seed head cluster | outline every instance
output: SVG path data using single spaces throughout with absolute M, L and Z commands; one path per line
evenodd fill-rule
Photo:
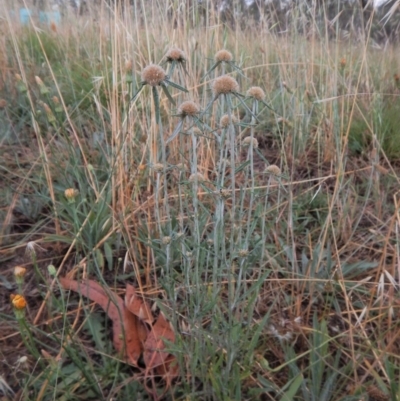
M 191 101 L 186 101 L 182 103 L 179 108 L 179 113 L 182 118 L 186 117 L 187 116 L 194 116 L 200 112 L 200 108 L 199 107 L 195 102 Z
M 153 170 L 158 173 L 160 173 L 164 171 L 164 165 L 161 163 L 155 163 L 153 166 Z
M 230 76 L 226 75 L 222 75 L 214 80 L 212 87 L 214 94 L 217 96 L 221 94 L 226 94 L 234 92 L 236 92 L 239 90 L 239 86 L 236 80 Z
M 220 126 L 223 128 L 227 128 L 229 125 L 229 120 L 230 122 L 229 115 L 227 114 L 225 114 L 221 117 L 220 122 Z M 232 122 L 233 124 L 237 123 L 237 118 L 235 116 L 231 116 Z
M 220 50 L 215 54 L 215 60 L 218 62 L 228 62 L 232 61 L 233 58 L 232 53 L 224 49 Z
M 243 146 L 248 147 L 251 145 L 254 147 L 252 148 L 258 148 L 258 141 L 257 139 L 253 137 L 248 136 L 243 139 Z
M 277 176 L 281 175 L 281 169 L 276 165 L 271 165 L 266 167 L 265 172 L 273 175 Z
M 201 182 L 205 181 L 205 177 L 200 173 L 194 173 L 192 174 L 191 174 L 189 178 L 189 182 L 196 182 L 196 180 L 199 182 Z
M 178 62 L 182 62 L 186 61 L 185 53 L 180 49 L 175 47 L 173 48 L 172 48 L 167 52 L 166 57 L 168 62 L 176 61 Z
M 159 66 L 154 64 L 151 64 L 146 67 L 143 70 L 141 75 L 142 81 L 151 86 L 157 86 L 161 84 L 167 77 L 167 75 L 163 68 Z
M 255 86 L 250 88 L 249 88 L 246 94 L 249 97 L 251 97 L 259 101 L 262 101 L 265 97 L 265 93 L 262 88 Z

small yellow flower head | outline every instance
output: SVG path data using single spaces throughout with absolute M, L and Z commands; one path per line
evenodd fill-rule
M 20 310 L 21 310 L 25 309 L 27 304 L 25 299 L 22 295 L 16 294 L 18 295 L 12 294 L 11 293 L 10 299 L 15 309 Z
M 230 115 L 226 114 L 222 116 L 220 120 L 220 126 L 223 128 L 227 128 L 229 125 L 229 120 L 230 122 L 229 116 Z M 233 124 L 237 123 L 237 118 L 234 116 L 232 116 L 231 119 Z
M 193 173 L 195 174 L 191 174 L 189 178 L 189 182 L 193 182 L 192 183 L 196 181 L 201 182 L 205 181 L 205 177 L 200 173 Z
M 215 58 L 216 62 L 228 62 L 232 61 L 233 58 L 232 53 L 224 49 L 221 50 L 220 50 L 215 54 Z
M 152 168 L 154 168 L 152 169 L 158 173 L 160 173 L 164 171 L 164 165 L 161 163 L 155 163 Z
M 236 92 L 239 90 L 239 86 L 236 80 L 230 76 L 226 75 L 224 75 L 215 79 L 212 86 L 213 91 L 215 95 L 226 94 L 234 92 Z
M 200 111 L 200 109 L 198 105 L 195 102 L 191 101 L 184 101 L 179 107 L 179 113 L 182 118 L 186 117 L 187 116 L 193 116 L 197 115 Z
M 265 93 L 262 88 L 255 86 L 250 88 L 249 88 L 246 94 L 249 97 L 251 97 L 259 101 L 262 101 L 265 97 Z
M 142 77 L 142 81 L 151 86 L 157 86 L 159 85 L 166 79 L 167 75 L 163 68 L 159 66 L 154 64 L 149 65 L 143 69 L 141 76 Z
M 15 266 L 14 269 L 14 274 L 15 278 L 23 279 L 24 275 L 25 276 L 27 269 L 21 266 Z
M 172 62 L 174 61 L 181 62 L 185 62 L 186 60 L 185 54 L 181 49 L 174 47 L 167 52 L 166 57 L 168 62 Z
M 0 99 L 0 109 L 2 109 L 6 108 L 7 104 L 7 101 L 4 99 Z
M 266 167 L 265 172 L 270 174 L 272 175 L 279 176 L 281 175 L 281 171 L 280 168 L 276 165 L 271 165 Z
M 243 139 L 243 146 L 246 147 L 250 147 L 251 143 L 253 147 L 254 148 L 258 148 L 258 142 L 256 138 L 253 138 L 249 136 L 248 136 Z
M 74 203 L 75 201 L 75 199 L 79 192 L 75 189 L 73 188 L 69 188 L 64 191 L 64 194 L 67 199 L 69 203 Z
M 162 244 L 165 245 L 169 245 L 171 242 L 171 238 L 170 236 L 166 236 L 162 238 Z

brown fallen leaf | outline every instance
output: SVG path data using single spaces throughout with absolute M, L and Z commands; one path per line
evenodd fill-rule
M 166 360 L 170 354 L 168 352 L 164 351 L 166 346 L 163 340 L 166 340 L 172 343 L 175 342 L 175 334 L 170 324 L 166 319 L 162 312 L 160 314 L 156 322 L 153 326 L 144 344 L 144 352 L 143 356 L 146 367 L 147 370 L 152 369 L 158 366 L 165 366 Z
M 125 357 L 129 363 L 136 366 L 139 358 L 143 350 L 143 344 L 147 334 L 143 323 L 125 307 L 123 300 L 116 294 L 110 290 L 106 290 L 95 281 L 89 280 L 80 282 L 66 278 L 58 278 L 63 288 L 77 292 L 95 302 L 104 310 L 112 321 L 113 325 L 113 342 L 115 349 L 119 352 L 123 352 Z
M 177 360 L 175 356 L 170 354 L 169 354 L 164 363 L 164 364 L 160 365 L 155 368 L 156 375 L 162 377 L 166 383 L 166 388 L 169 388 L 173 379 L 174 379 L 178 376 L 179 372 L 179 368 Z
M 127 284 L 126 288 L 125 301 L 125 305 L 128 309 L 131 312 L 135 315 L 141 320 L 151 325 L 154 319 L 154 318 L 151 312 L 151 308 L 149 306 L 146 301 L 145 301 L 139 296 L 137 294 L 135 287 L 131 285 Z

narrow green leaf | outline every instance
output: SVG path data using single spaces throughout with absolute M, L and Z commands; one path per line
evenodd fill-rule
M 111 271 L 113 268 L 113 254 L 112 249 L 108 242 L 105 242 L 103 248 L 104 246 L 104 251 L 108 266 L 109 270 Z
M 282 396 L 281 401 L 292 401 L 297 393 L 304 379 L 302 374 L 300 372 L 293 380 L 289 388 Z
M 161 87 L 163 91 L 167 97 L 170 102 L 174 105 L 176 105 L 175 101 L 174 100 L 169 92 L 167 88 L 164 84 L 161 84 Z
M 188 94 L 188 90 L 185 88 L 171 81 L 166 79 L 165 82 L 166 82 L 171 86 L 175 88 L 184 92 L 187 92 Z

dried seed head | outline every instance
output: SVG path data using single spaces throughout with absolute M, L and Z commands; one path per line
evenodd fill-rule
M 209 247 L 213 246 L 214 242 L 214 240 L 210 238 L 211 239 L 207 239 L 207 241 L 206 241 L 208 246 L 211 246 Z
M 239 257 L 243 258 L 247 257 L 249 253 L 247 249 L 240 249 L 238 252 Z
M 195 174 L 191 174 L 189 178 L 189 182 L 193 182 L 192 183 L 196 181 L 201 182 L 205 181 L 205 177 L 200 173 L 193 173 Z
M 193 253 L 189 251 L 186 252 L 186 257 L 189 259 L 193 257 Z
M 170 236 L 166 236 L 162 238 L 162 244 L 165 245 L 169 245 L 171 242 L 171 238 Z
M 164 171 L 164 165 L 161 163 L 155 163 L 152 168 L 154 168 L 152 169 L 158 173 L 160 173 Z
M 244 147 L 250 147 L 251 144 L 253 148 L 258 148 L 258 140 L 249 136 L 248 136 L 244 138 L 242 143 Z
M 131 72 L 132 70 L 133 64 L 132 60 L 128 59 L 130 60 L 127 60 L 125 63 L 125 67 L 124 65 L 125 72 Z
M 224 49 L 220 50 L 215 54 L 215 60 L 218 62 L 228 62 L 232 61 L 233 58 L 232 53 Z
M 281 169 L 276 165 L 271 165 L 266 167 L 265 172 L 276 176 L 280 176 L 281 174 Z
M 220 196 L 224 199 L 228 199 L 231 195 L 231 191 L 227 189 L 221 189 L 220 192 Z
M 185 170 L 186 168 L 186 167 L 184 163 L 178 163 L 175 167 L 180 170 Z
M 229 116 L 230 115 L 226 114 L 222 116 L 220 120 L 220 126 L 223 128 L 225 128 L 229 126 L 229 120 L 230 122 Z M 236 117 L 232 115 L 231 118 L 233 124 L 237 123 L 237 119 Z
M 250 88 L 249 88 L 246 94 L 249 97 L 251 97 L 259 101 L 262 101 L 265 97 L 265 93 L 262 88 L 255 86 Z
M 179 107 L 179 113 L 182 118 L 188 116 L 194 116 L 200 112 L 200 108 L 199 107 L 195 102 L 191 101 L 184 101 Z
M 7 104 L 7 101 L 4 99 L 0 99 L 0 109 L 2 109 L 6 108 Z
M 79 192 L 75 189 L 73 188 L 69 188 L 64 191 L 65 198 L 66 197 L 68 201 L 68 202 L 72 203 L 75 202 L 75 199 Z
M 22 78 L 20 74 L 16 73 L 15 75 L 16 81 L 22 81 Z
M 142 79 L 142 81 L 151 86 L 157 86 L 159 85 L 166 79 L 167 75 L 163 68 L 159 66 L 154 64 L 150 64 L 144 68 L 141 75 Z
M 25 298 L 21 295 L 10 294 L 10 299 L 15 309 L 20 310 L 21 310 L 25 309 L 27 304 Z
M 239 86 L 236 80 L 230 76 L 226 75 L 224 75 L 215 79 L 212 86 L 213 91 L 215 95 L 226 94 L 233 92 L 237 92 L 239 90 Z
M 53 96 L 52 99 L 53 103 L 57 105 L 61 104 L 60 103 L 60 102 L 57 96 Z
M 343 68 L 346 66 L 346 58 L 344 57 L 342 57 L 340 61 L 340 67 Z
M 186 61 L 185 53 L 180 49 L 175 47 L 173 48 L 172 48 L 167 52 L 166 57 L 168 62 L 176 61 L 178 62 L 182 62 Z

